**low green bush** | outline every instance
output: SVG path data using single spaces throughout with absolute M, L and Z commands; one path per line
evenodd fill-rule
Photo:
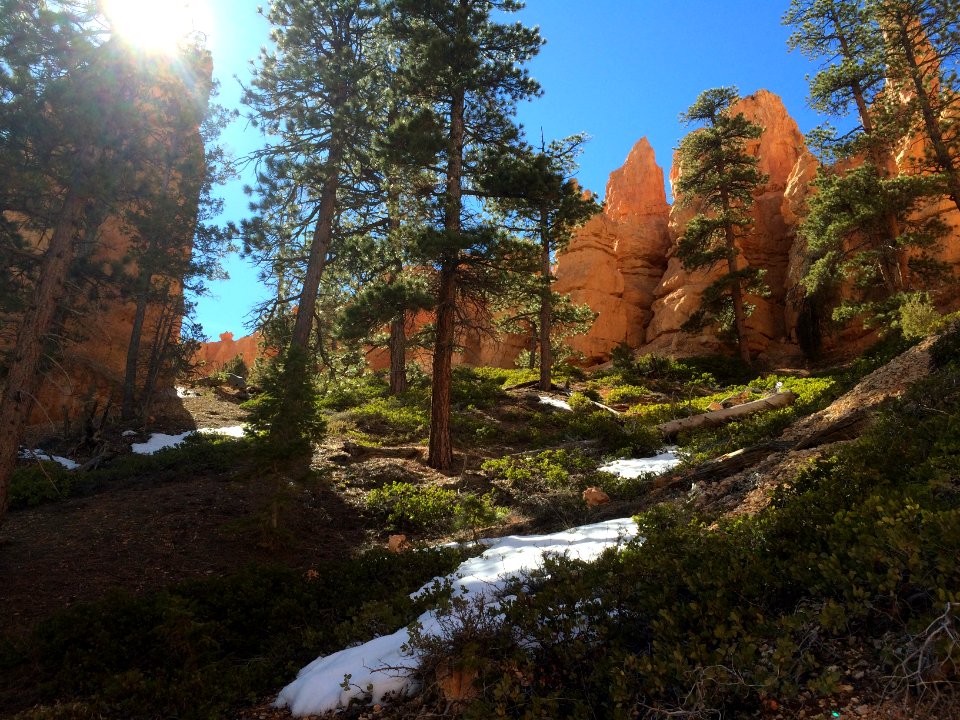
M 650 391 L 642 386 L 628 384 L 612 388 L 606 395 L 606 402 L 610 404 L 633 403 L 643 399 L 650 395 Z
M 170 717 L 198 720 L 215 717 L 233 717 L 240 706 L 255 704 L 293 678 L 299 668 L 317 656 L 398 628 L 411 621 L 434 600 L 412 600 L 408 595 L 433 577 L 450 573 L 464 557 L 459 549 L 397 554 L 376 550 L 348 560 L 322 563 L 306 574 L 286 569 L 252 568 L 225 578 L 188 582 L 165 591 L 140 597 L 117 592 L 96 603 L 75 606 L 44 623 L 28 639 L 0 646 L 0 714 L 23 711 L 22 720 L 51 717 L 139 719 Z
M 495 505 L 492 494 L 480 496 L 473 493 L 459 493 L 453 490 L 434 486 L 421 486 L 402 481 L 395 481 L 367 493 L 367 506 L 390 530 L 443 533 L 453 530 L 467 530 L 475 533 L 478 528 L 493 524 L 505 515 L 505 510 Z
M 405 482 L 392 482 L 367 494 L 367 506 L 385 522 L 390 529 L 416 532 L 423 531 L 443 531 L 451 528 L 453 520 L 452 511 L 459 497 L 455 491 L 435 486 L 420 486 Z
M 12 475 L 10 492 L 11 510 L 72 497 L 88 495 L 107 489 L 135 484 L 146 479 L 155 480 L 183 481 L 200 473 L 236 472 L 254 452 L 256 441 L 251 438 L 236 438 L 205 434 L 195 434 L 189 436 L 177 446 L 163 449 L 151 455 L 127 454 L 116 457 L 97 469 L 86 472 L 68 471 L 57 463 L 28 464 L 17 468 Z M 185 475 L 183 471 L 184 466 L 190 468 L 191 474 Z
M 876 667 L 898 692 L 946 689 L 954 680 L 939 671 L 960 664 L 960 642 L 943 628 L 956 627 L 960 597 L 960 381 L 960 366 L 953 366 L 917 386 L 901 401 L 888 404 L 871 430 L 833 457 L 809 466 L 795 482 L 777 492 L 770 507 L 754 516 L 730 520 L 697 517 L 682 507 L 658 506 L 638 517 L 639 537 L 620 552 L 609 552 L 593 565 L 556 557 L 540 572 L 507 590 L 502 622 L 469 625 L 470 637 L 481 633 L 469 657 L 479 693 L 464 710 L 464 718 L 628 718 L 648 713 L 749 718 L 762 712 L 764 698 L 776 698 L 786 711 L 806 693 L 823 700 L 840 691 L 852 667 Z M 447 637 L 423 643 L 427 666 L 463 644 L 454 630 Z M 450 612 L 467 617 L 477 616 L 468 608 L 451 606 Z
M 597 466 L 597 461 L 581 452 L 558 449 L 544 451 L 534 454 L 518 455 L 485 461 L 480 468 L 495 480 L 502 482 L 514 491 L 529 493 L 547 490 L 571 490 L 570 476 L 592 472 Z
M 421 441 L 427 436 L 429 427 L 429 403 L 425 393 L 420 390 L 411 390 L 399 396 L 373 399 L 346 412 L 342 416 L 353 423 L 364 441 L 376 444 L 398 444 Z

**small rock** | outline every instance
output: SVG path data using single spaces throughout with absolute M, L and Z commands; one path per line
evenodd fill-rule
M 398 534 L 389 536 L 387 545 L 387 549 L 391 552 L 396 553 L 400 553 L 410 548 L 410 545 L 405 534 Z
M 865 716 L 869 713 L 870 709 L 869 705 L 864 704 L 857 707 L 856 710 L 857 714 L 861 716 Z
M 610 496 L 601 489 L 597 487 L 589 487 L 583 491 L 582 497 L 588 507 L 593 507 L 608 503 L 610 502 Z

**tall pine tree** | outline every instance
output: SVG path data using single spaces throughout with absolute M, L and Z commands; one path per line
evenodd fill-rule
M 539 88 L 522 65 L 537 53 L 542 43 L 537 30 L 496 21 L 495 14 L 514 12 L 523 7 L 517 0 L 392 0 L 391 32 L 402 47 L 398 76 L 404 92 L 419 99 L 428 112 L 416 128 L 418 137 L 410 140 L 419 146 L 434 146 L 441 182 L 436 191 L 437 206 L 434 227 L 420 236 L 419 250 L 424 262 L 436 268 L 436 336 L 433 360 L 429 465 L 435 468 L 449 471 L 453 460 L 450 421 L 452 366 L 458 312 L 464 310 L 464 296 L 478 293 L 510 261 L 510 250 L 500 235 L 484 224 L 473 205 L 466 200 L 478 185 L 483 166 L 478 162 L 480 149 L 517 142 L 517 129 L 511 117 L 518 101 L 538 94 Z
M 510 229 L 530 239 L 538 248 L 539 275 L 534 298 L 525 297 L 523 290 L 530 283 L 521 283 L 518 287 L 522 292 L 511 294 L 519 312 L 506 311 L 509 325 L 526 324 L 536 332 L 540 358 L 539 389 L 550 390 L 552 380 L 555 305 L 560 305 L 563 330 L 584 332 L 593 321 L 589 313 L 556 296 L 551 287 L 554 280 L 552 266 L 556 253 L 566 249 L 575 230 L 601 209 L 595 197 L 582 191 L 574 179 L 576 161 L 587 136 L 580 134 L 547 144 L 542 142 L 539 152 L 527 147 L 505 153 L 494 160 L 494 171 L 485 180 L 484 190 L 495 200 L 495 205 Z M 531 348 L 531 363 L 536 355 L 536 348 Z M 531 312 L 535 308 L 535 321 Z
M 746 365 L 751 363 L 746 324 L 749 308 L 744 297 L 747 292 L 761 292 L 761 274 L 756 268 L 740 267 L 738 241 L 753 225 L 749 210 L 753 203 L 753 194 L 766 178 L 757 168 L 757 159 L 745 151 L 746 142 L 761 137 L 764 128 L 751 122 L 741 113 L 733 114 L 732 107 L 739 98 L 736 88 L 725 87 L 704 91 L 681 118 L 683 123 L 703 125 L 682 140 L 679 149 L 680 165 L 683 169 L 674 189 L 682 205 L 695 205 L 700 211 L 688 223 L 679 241 L 677 256 L 688 270 L 702 270 L 725 264 L 727 270 L 704 291 L 700 307 L 687 324 L 688 329 L 713 324 L 723 327 L 731 325 L 736 337 L 740 357 Z
M 366 202 L 356 194 L 363 184 L 364 157 L 370 146 L 371 131 L 369 107 L 375 102 L 381 78 L 372 59 L 378 19 L 376 3 L 366 0 L 274 0 L 268 13 L 275 49 L 264 52 L 243 101 L 252 109 L 251 120 L 262 128 L 268 143 L 258 154 L 256 218 L 245 226 L 244 242 L 265 267 L 264 279 L 277 278 L 279 304 L 298 307 L 286 343 L 284 365 L 288 383 L 272 433 L 279 437 L 302 435 L 299 418 L 312 411 L 309 391 L 310 353 L 322 275 L 331 255 L 335 255 L 340 219 L 347 210 Z

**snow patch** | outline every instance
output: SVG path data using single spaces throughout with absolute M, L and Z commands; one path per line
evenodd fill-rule
M 611 462 L 599 468 L 600 471 L 608 472 L 630 480 L 648 473 L 661 473 L 676 467 L 680 462 L 676 447 L 669 447 L 659 454 L 651 457 L 631 459 L 622 459 Z
M 132 443 L 131 448 L 132 452 L 139 454 L 153 454 L 163 449 L 177 446 L 190 436 L 196 434 L 206 434 L 240 438 L 244 436 L 244 426 L 231 426 L 219 428 L 205 428 L 173 435 L 161 433 L 153 433 L 145 443 Z
M 419 661 L 414 652 L 403 647 L 411 638 L 406 628 L 392 634 L 318 658 L 301 670 L 296 679 L 281 691 L 275 703 L 276 707 L 287 707 L 297 716 L 320 714 L 346 706 L 352 699 L 365 697 L 370 686 L 370 701 L 377 704 L 387 693 L 410 694 L 416 690 L 412 674 Z M 448 579 L 454 583 L 456 596 L 486 597 L 489 608 L 498 603 L 497 594 L 509 580 L 542 566 L 544 554 L 566 554 L 570 557 L 588 561 L 596 558 L 606 549 L 636 535 L 636 525 L 631 519 L 619 519 L 584 526 L 549 535 L 511 536 L 498 539 L 482 555 L 465 561 Z M 417 620 L 424 634 L 439 633 L 440 622 L 433 610 L 424 613 Z M 432 580 L 417 592 L 424 592 L 434 584 Z M 348 689 L 343 688 L 345 675 L 350 675 Z
M 539 396 L 540 403 L 568 411 L 572 411 L 571 405 L 567 402 L 556 398 L 544 395 Z
M 38 449 L 22 449 L 19 453 L 19 458 L 30 459 L 34 459 L 40 461 L 51 461 L 59 464 L 68 470 L 74 470 L 80 467 L 78 463 L 65 457 L 55 456 Z

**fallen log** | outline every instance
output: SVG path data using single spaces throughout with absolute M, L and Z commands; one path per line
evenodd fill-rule
M 797 395 L 789 391 L 772 395 L 762 399 L 727 408 L 712 411 L 668 422 L 657 426 L 657 430 L 666 438 L 672 437 L 681 432 L 701 427 L 712 427 L 762 411 L 786 407 L 794 403 Z

